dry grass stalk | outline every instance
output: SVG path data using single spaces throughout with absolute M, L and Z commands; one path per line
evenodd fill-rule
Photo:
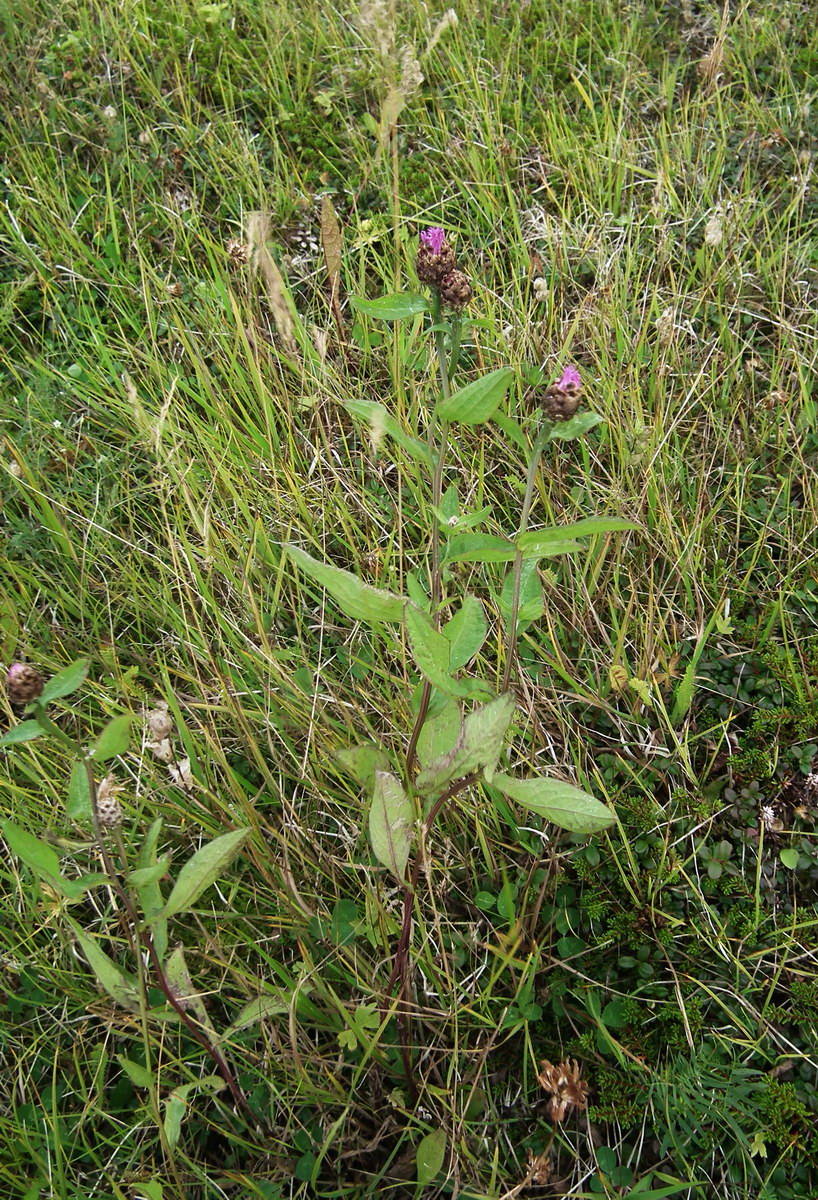
M 267 247 L 270 225 L 269 215 L 262 212 L 248 213 L 245 238 L 248 248 L 252 269 L 263 277 L 275 326 L 283 347 L 290 354 L 297 354 L 297 345 L 294 333 L 294 324 L 285 283 L 280 271 Z

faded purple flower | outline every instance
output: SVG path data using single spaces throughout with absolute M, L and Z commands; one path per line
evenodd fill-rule
M 564 391 L 569 391 L 581 388 L 581 380 L 579 371 L 574 365 L 570 365 L 564 368 L 562 376 L 556 385 L 557 388 Z
M 28 664 L 16 662 L 9 667 L 6 678 L 6 686 L 8 697 L 12 704 L 27 704 L 38 698 L 43 690 L 44 682 L 38 671 Z
M 440 255 L 446 240 L 446 236 L 444 230 L 439 227 L 431 227 L 421 232 L 420 237 L 421 242 L 430 249 L 434 255 Z

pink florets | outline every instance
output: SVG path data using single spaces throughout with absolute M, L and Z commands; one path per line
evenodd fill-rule
M 564 370 L 562 376 L 556 385 L 558 389 L 566 390 L 570 388 L 578 388 L 582 385 L 578 369 L 574 365 L 569 365 Z
M 432 227 L 421 232 L 420 237 L 421 242 L 428 247 L 436 255 L 440 254 L 446 239 L 445 233 L 443 229 L 439 227 Z

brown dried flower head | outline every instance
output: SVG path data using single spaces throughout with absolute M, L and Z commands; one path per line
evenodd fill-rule
M 588 1085 L 581 1077 L 581 1070 L 576 1060 L 567 1059 L 557 1065 L 545 1060 L 541 1063 L 541 1068 L 537 1078 L 544 1091 L 550 1094 L 548 1109 L 549 1115 L 555 1124 L 561 1123 L 572 1107 L 582 1111 L 587 1108 Z
M 240 265 L 246 264 L 249 260 L 250 256 L 250 251 L 248 245 L 239 239 L 235 238 L 230 238 L 227 243 L 226 248 L 228 255 L 232 261 Z
M 457 310 L 463 309 L 470 301 L 473 293 L 469 279 L 462 270 L 456 269 L 451 271 L 441 280 L 439 289 L 441 301 L 447 306 Z
M 160 742 L 169 737 L 173 729 L 173 723 L 168 713 L 168 704 L 161 700 L 156 707 L 148 713 L 146 719 L 151 742 Z
M 6 681 L 7 694 L 11 703 L 17 705 L 29 704 L 40 696 L 43 690 L 44 684 L 43 678 L 37 670 L 28 664 L 14 662 L 7 672 Z

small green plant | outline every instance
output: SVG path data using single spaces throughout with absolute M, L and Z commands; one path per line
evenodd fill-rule
M 514 372 L 503 365 L 453 389 L 461 354 L 465 310 L 473 291 L 441 227 L 422 232 L 416 263 L 418 278 L 430 287 L 431 297 L 405 292 L 352 302 L 359 313 L 390 322 L 430 318 L 439 375 L 439 395 L 429 417 L 425 440 L 415 431 L 409 436 L 384 405 L 370 401 L 349 402 L 349 411 L 368 422 L 374 441 L 389 436 L 401 445 L 424 478 L 428 497 L 428 571 L 425 579 L 406 571 L 408 595 L 373 587 L 354 573 L 316 559 L 294 544 L 286 549 L 301 572 L 323 587 L 346 616 L 374 627 L 394 627 L 405 640 L 420 681 L 416 715 L 400 768 L 381 745 L 371 742 L 341 752 L 340 762 L 369 794 L 369 836 L 374 854 L 404 887 L 403 921 L 387 993 L 398 983 L 398 1005 L 405 994 L 413 905 L 423 860 L 422 846 L 440 812 L 466 789 L 482 783 L 493 800 L 503 797 L 573 833 L 592 834 L 612 824 L 614 814 L 586 791 L 547 776 L 520 777 L 498 769 L 517 706 L 510 690 L 519 633 L 544 613 L 544 602 L 536 568 L 541 560 L 579 551 L 582 538 L 636 527 L 621 518 L 591 517 L 560 528 L 528 529 L 541 455 L 550 445 L 582 437 L 602 420 L 595 412 L 578 412 L 582 385 L 577 368 L 566 366 L 559 381 L 542 390 L 540 411 L 535 419 L 518 530 L 501 535 L 478 531 L 489 511 L 470 512 L 461 507 L 457 486 L 445 480 L 450 437 L 494 419 L 513 381 Z M 482 600 L 461 588 L 456 567 L 509 564 L 505 578 L 493 597 L 503 625 L 504 661 L 496 666 L 500 684 L 462 674 L 485 644 L 490 629 Z M 503 416 L 501 429 L 520 444 L 529 444 L 519 423 Z M 422 817 L 423 838 L 410 868 L 417 826 Z
M 241 850 L 250 832 L 247 827 L 230 831 L 202 845 L 181 868 L 166 898 L 161 883 L 169 874 L 169 856 L 157 854 L 162 820 L 153 821 L 134 856 L 122 836 L 123 811 L 118 795 L 119 787 L 110 773 L 99 780 L 99 768 L 127 751 L 132 717 L 127 713 L 111 719 L 88 748 L 72 738 L 48 712 L 48 706 L 77 692 L 88 673 L 88 660 L 80 659 L 46 681 L 29 664 L 13 663 L 6 677 L 7 694 L 12 703 L 26 706 L 31 715 L 0 737 L 0 746 L 9 747 L 47 736 L 63 746 L 74 759 L 68 784 L 67 813 L 74 821 L 92 827 L 95 847 L 104 869 L 72 878 L 61 872 L 58 849 L 8 819 L 2 822 L 3 837 L 14 854 L 67 906 L 81 902 L 91 889 L 110 888 L 115 898 L 119 918 L 137 973 L 125 972 L 81 925 L 65 912 L 64 919 L 96 979 L 118 1006 L 139 1016 L 144 1028 L 145 1064 L 121 1057 L 122 1069 L 136 1086 L 148 1089 L 168 1148 L 177 1145 L 189 1093 L 195 1089 L 215 1094 L 226 1085 L 236 1105 L 253 1127 L 261 1123 L 220 1046 L 220 1039 L 191 980 L 181 944 L 170 950 L 168 927 L 172 918 L 190 911 L 204 891 L 217 881 Z M 216 1073 L 177 1087 L 165 1101 L 163 1118 L 159 1120 L 156 1086 L 148 1055 L 147 1023 L 179 1021 L 212 1061 Z M 166 711 L 158 709 L 151 715 L 150 731 L 158 746 L 167 745 L 172 723 Z M 158 1006 L 149 992 L 156 985 L 165 999 Z M 235 1027 L 247 1025 L 247 1014 L 242 1014 Z M 261 1012 L 250 1014 L 251 1020 L 260 1020 Z

